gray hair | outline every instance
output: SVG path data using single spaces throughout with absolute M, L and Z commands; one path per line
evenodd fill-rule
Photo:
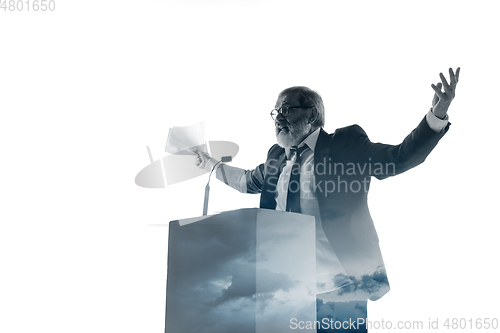
M 280 96 L 288 94 L 292 94 L 297 97 L 299 101 L 303 107 L 309 106 L 313 106 L 317 111 L 317 117 L 311 126 L 318 127 L 324 127 L 325 121 L 325 114 L 323 101 L 320 95 L 315 91 L 307 87 L 303 86 L 295 86 L 286 89 L 282 91 L 279 95 Z

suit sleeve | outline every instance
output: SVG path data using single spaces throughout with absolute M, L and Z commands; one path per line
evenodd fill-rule
M 356 144 L 356 151 L 360 151 L 359 161 L 368 165 L 364 168 L 370 176 L 374 176 L 378 179 L 382 179 L 402 173 L 422 163 L 449 129 L 449 123 L 441 133 L 437 133 L 428 126 L 425 116 L 418 126 L 398 145 L 391 145 L 379 143 L 372 143 L 362 128 L 357 125 L 350 126 L 351 137 Z

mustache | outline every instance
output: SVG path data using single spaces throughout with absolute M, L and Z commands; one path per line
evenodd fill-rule
M 289 124 L 290 124 L 287 120 L 283 119 L 279 119 L 281 120 L 276 120 L 275 122 L 275 126 L 277 127 L 281 126 L 285 126 Z
M 278 134 L 282 132 L 284 130 L 290 131 L 291 127 L 293 130 L 293 125 L 287 122 L 276 122 L 275 125 L 275 130 L 276 134 Z
M 299 126 L 298 122 L 290 122 L 286 120 L 283 119 L 275 122 L 275 126 L 276 130 L 280 130 L 284 128 L 291 129 L 293 129 Z

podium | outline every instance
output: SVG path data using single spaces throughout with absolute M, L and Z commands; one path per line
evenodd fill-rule
M 173 221 L 169 223 L 167 287 L 165 333 L 190 333 L 195 332 L 212 333 L 267 333 L 296 332 L 291 323 L 316 321 L 316 280 L 315 219 L 311 216 L 271 210 L 253 208 L 225 212 L 220 214 L 191 219 Z M 316 332 L 316 329 L 300 329 L 304 333 Z

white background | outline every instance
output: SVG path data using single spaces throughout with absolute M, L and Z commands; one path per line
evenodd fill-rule
M 56 0 L 55 12 L 0 11 L 0 97 L 1 175 L 0 289 L 1 332 L 163 332 L 167 254 L 167 228 L 153 225 L 201 214 L 206 176 L 164 189 L 145 189 L 134 185 L 135 175 L 150 162 L 145 146 L 150 146 L 155 159 L 162 157 L 169 127 L 188 125 L 206 119 L 206 139 L 237 142 L 241 150 L 232 165 L 251 168 L 264 161 L 268 149 L 275 141 L 270 112 L 281 89 L 295 85 L 306 85 L 321 92 L 326 106 L 326 131 L 356 123 L 363 127 L 372 141 L 397 144 L 417 125 L 429 109 L 433 93 L 430 84 L 439 82 L 439 73 L 460 66 L 462 70 L 456 96 L 450 110 L 451 129 L 422 166 L 392 179 L 372 182 L 369 204 L 380 238 L 392 290 L 384 298 L 369 305 L 369 320 L 419 320 L 455 318 L 500 318 L 497 283 L 498 263 L 498 103 L 498 11 L 495 1 L 416 1 L 191 1 L 68 1 Z M 258 197 L 237 193 L 213 181 L 210 208 L 211 212 L 258 206 Z

